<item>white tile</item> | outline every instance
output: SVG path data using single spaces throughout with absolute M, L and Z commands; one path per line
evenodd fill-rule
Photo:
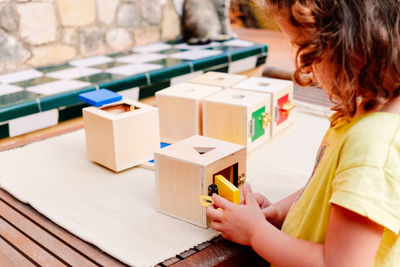
M 11 94 L 16 92 L 23 91 L 23 88 L 17 86 L 5 84 L 0 84 L 0 95 L 4 95 Z
M 239 39 L 238 39 L 235 39 L 231 40 L 223 42 L 224 45 L 240 47 L 247 47 L 255 45 L 255 43 L 245 40 Z
M 204 72 L 202 71 L 199 71 L 195 72 L 179 76 L 171 78 L 170 83 L 171 86 L 181 83 L 186 82 L 194 78 L 201 76 Z
M 123 97 L 134 101 L 138 101 L 139 97 L 139 87 L 135 87 L 135 88 L 119 91 L 118 90 L 118 94 L 122 95 Z
M 147 54 L 137 54 L 121 57 L 117 58 L 116 60 L 117 62 L 130 63 L 142 63 L 154 61 L 163 59 L 167 57 L 166 55 L 158 54 L 154 54 L 151 53 Z
M 129 76 L 157 69 L 159 69 L 163 67 L 162 65 L 154 64 L 128 64 L 130 65 L 126 65 L 112 68 L 106 70 L 105 72 L 106 72 L 114 74 Z
M 26 70 L 17 72 L 10 73 L 8 74 L 0 75 L 0 82 L 5 83 L 13 83 L 28 80 L 40 77 L 44 76 L 43 75 L 43 73 L 38 71 L 35 69 L 30 69 Z
M 39 94 L 48 95 L 59 93 L 67 91 L 74 90 L 91 85 L 90 83 L 86 82 L 71 80 L 59 80 L 61 81 L 56 81 L 43 84 L 31 87 L 29 87 L 25 90 L 35 93 Z
M 133 50 L 134 52 L 143 53 L 150 53 L 162 51 L 170 49 L 172 46 L 168 44 L 164 43 L 156 43 L 148 45 L 147 45 L 134 48 Z
M 15 119 L 9 121 L 9 131 L 10 137 L 16 136 L 37 130 L 49 127 L 58 124 L 58 120 L 59 114 L 57 109 L 47 111 L 38 113 L 31 115 L 26 116 Z
M 222 45 L 221 44 L 217 42 L 211 42 L 211 43 L 203 45 L 188 45 L 187 43 L 177 44 L 179 45 L 174 45 L 174 48 L 180 49 L 195 50 L 204 49 L 214 47 Z
M 240 60 L 234 61 L 229 64 L 228 72 L 231 73 L 238 73 L 252 69 L 256 67 L 257 60 L 257 56 L 254 56 L 246 58 Z
M 47 73 L 46 76 L 49 77 L 57 79 L 75 79 L 100 73 L 103 71 L 99 69 L 89 68 L 77 67 L 79 68 L 73 68 Z
M 173 54 L 170 55 L 171 58 L 176 58 L 188 60 L 194 60 L 207 57 L 216 55 L 222 53 L 222 51 L 212 50 L 192 50 L 194 51 L 189 51 L 181 52 Z
M 92 57 L 83 59 L 75 60 L 70 61 L 69 64 L 74 66 L 81 67 L 86 67 L 91 66 L 108 63 L 113 61 L 113 58 L 105 56 L 95 56 L 97 57 Z

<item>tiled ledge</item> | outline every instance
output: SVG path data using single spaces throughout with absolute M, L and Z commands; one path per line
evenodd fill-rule
M 251 69 L 265 63 L 268 49 L 267 45 L 257 44 L 243 40 L 236 39 L 225 42 L 214 42 L 210 44 L 201 46 L 189 46 L 180 42 L 159 43 L 135 48 L 131 50 L 113 54 L 71 61 L 63 65 L 28 70 L 0 75 L 0 138 L 14 136 L 38 129 L 50 126 L 60 121 L 81 115 L 81 108 L 86 105 L 77 98 L 80 93 L 105 88 L 117 92 L 128 92 L 131 96 L 136 94 L 138 100 L 152 95 L 159 90 L 210 70 L 237 73 Z M 26 129 L 14 129 L 15 125 L 19 125 Z

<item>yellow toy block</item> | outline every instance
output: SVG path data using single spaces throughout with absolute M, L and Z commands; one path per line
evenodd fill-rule
M 221 175 L 216 175 L 215 178 L 215 184 L 217 185 L 218 189 L 218 195 L 236 204 L 240 204 L 240 190 L 235 186 L 228 180 L 225 177 Z

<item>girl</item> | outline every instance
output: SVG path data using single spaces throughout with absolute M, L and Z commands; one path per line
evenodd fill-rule
M 296 57 L 297 69 L 294 75 L 295 81 L 301 85 L 311 84 L 310 75 L 329 95 L 336 105 L 334 109 L 336 113 L 331 117 L 331 124 L 321 144 L 312 176 L 305 188 L 282 200 L 271 205 L 267 199 L 258 194 L 253 194 L 249 184 L 245 184 L 243 189 L 244 201 L 243 205 L 236 205 L 214 194 L 214 205 L 207 208 L 207 215 L 212 218 L 211 228 L 221 232 L 223 237 L 241 244 L 252 246 L 254 250 L 273 265 L 284 266 L 400 266 L 400 72 L 400 0 L 266 0 L 282 30 L 298 49 Z

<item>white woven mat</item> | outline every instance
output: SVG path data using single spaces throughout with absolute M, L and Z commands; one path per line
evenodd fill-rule
M 83 239 L 94 244 L 111 255 L 128 264 L 136 266 L 152 266 L 212 238 L 219 233 L 204 229 L 159 213 L 155 209 L 155 183 L 153 171 L 141 168 L 133 168 L 117 174 L 87 160 L 85 148 L 84 132 L 81 130 L 73 133 L 67 134 L 23 147 L 0 153 L 0 186 L 20 200 L 29 204 L 53 221 Z M 249 161 L 248 166 L 248 179 L 255 191 L 264 193 L 273 201 L 280 199 L 304 185 L 312 169 L 316 151 L 328 124 L 327 119 L 316 115 L 298 111 L 293 113 L 293 130 Z

